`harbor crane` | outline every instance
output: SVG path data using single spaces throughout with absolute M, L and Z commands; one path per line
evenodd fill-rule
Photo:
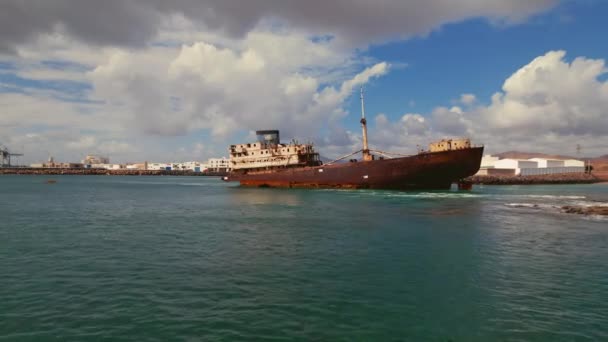
M 0 146 L 0 167 L 11 167 L 11 157 L 16 157 L 23 156 L 23 154 L 19 153 L 11 153 L 5 145 L 4 147 L 1 143 Z

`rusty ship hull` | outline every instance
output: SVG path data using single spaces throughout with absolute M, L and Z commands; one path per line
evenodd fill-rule
M 308 167 L 290 168 L 251 172 L 231 172 L 223 179 L 227 181 L 240 182 L 242 186 L 265 187 L 302 188 L 335 188 L 358 189 L 383 189 L 406 190 L 425 189 L 432 190 L 449 189 L 451 184 L 478 172 L 483 154 L 483 147 L 472 147 L 470 148 L 437 152 L 429 152 L 407 157 L 345 163 Z

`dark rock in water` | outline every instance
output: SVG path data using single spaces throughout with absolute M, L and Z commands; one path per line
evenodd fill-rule
M 529 176 L 473 176 L 466 179 L 466 181 L 474 184 L 495 185 L 529 185 L 552 184 L 588 184 L 601 182 L 602 180 L 594 175 L 585 173 L 571 173 L 569 174 L 539 175 Z
M 597 215 L 608 216 L 608 206 L 592 206 L 588 207 L 572 206 L 565 206 L 561 209 L 566 213 L 584 215 Z

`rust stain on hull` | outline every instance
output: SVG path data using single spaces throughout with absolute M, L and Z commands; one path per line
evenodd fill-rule
M 242 186 L 263 187 L 302 188 L 372 189 L 393 189 L 397 190 L 420 189 L 449 189 L 452 183 L 475 174 L 479 169 L 483 152 L 483 147 L 476 147 L 464 149 L 422 154 L 409 157 L 328 165 L 252 173 L 240 173 L 234 172 L 228 175 L 224 180 L 239 182 Z

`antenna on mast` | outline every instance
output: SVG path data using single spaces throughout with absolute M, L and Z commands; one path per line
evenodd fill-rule
M 365 116 L 364 92 L 364 89 L 362 85 L 360 90 L 361 108 L 361 114 L 362 118 L 361 118 L 360 122 L 362 126 L 363 138 L 363 150 L 362 152 L 364 161 L 371 161 L 372 157 L 370 153 L 368 143 L 367 128 L 367 124 Z

